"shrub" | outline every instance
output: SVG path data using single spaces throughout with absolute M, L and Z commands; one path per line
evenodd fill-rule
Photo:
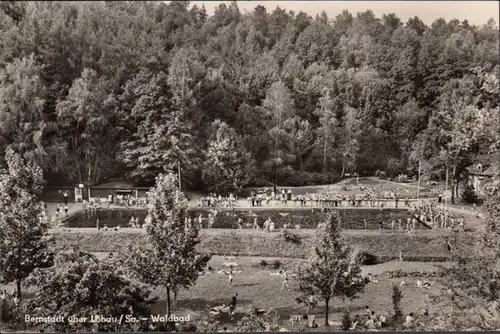
M 394 312 L 392 321 L 393 321 L 395 331 L 397 328 L 401 323 L 403 319 L 403 314 L 401 308 L 401 303 L 403 296 L 403 292 L 398 285 L 393 285 L 392 290 L 392 298 L 393 312 Z
M 342 323 L 342 329 L 343 331 L 347 331 L 351 328 L 352 324 L 352 323 L 349 310 L 346 307 L 343 311 L 341 323 Z
M 267 267 L 268 265 L 268 264 L 265 260 L 261 260 L 260 262 L 260 266 L 263 267 Z
M 465 203 L 472 204 L 478 203 L 478 197 L 474 190 L 473 186 L 469 183 L 467 184 L 466 184 L 462 193 L 462 199 Z
M 290 242 L 294 244 L 299 245 L 301 244 L 301 240 L 300 236 L 293 233 L 287 230 L 285 230 L 282 232 L 282 236 L 283 238 L 286 242 Z
M 198 327 L 196 324 L 192 323 L 188 323 L 184 324 L 181 324 L 178 329 L 179 332 L 199 332 Z
M 278 268 L 279 270 L 281 266 L 281 262 L 279 260 L 275 260 L 277 261 L 274 261 L 273 266 L 273 268 L 277 270 Z
M 400 174 L 404 167 L 403 163 L 399 160 L 398 159 L 390 158 L 387 163 L 386 169 L 387 175 L 393 178 Z
M 13 322 L 16 318 L 16 313 L 14 304 L 10 298 L 5 298 L 0 301 L 0 321 L 4 323 L 9 323 Z
M 217 332 L 219 328 L 219 321 L 217 321 L 211 318 L 203 318 L 202 320 L 198 322 L 198 323 L 196 327 L 198 327 L 194 330 L 190 332 Z

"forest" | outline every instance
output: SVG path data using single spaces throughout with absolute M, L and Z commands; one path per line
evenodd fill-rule
M 96 183 L 113 178 L 129 178 L 145 184 L 151 182 L 158 173 L 181 167 L 183 181 L 189 188 L 219 191 L 234 190 L 246 185 L 295 185 L 329 183 L 347 174 L 371 175 L 384 170 L 391 178 L 401 174 L 412 176 L 420 169 L 424 178 L 442 180 L 447 170 L 455 188 L 467 177 L 467 168 L 479 157 L 498 152 L 500 139 L 498 95 L 499 91 L 499 36 L 497 23 L 492 19 L 480 26 L 471 25 L 466 20 L 437 18 L 429 27 L 416 16 L 405 22 L 392 13 L 377 17 L 370 10 L 356 14 L 345 11 L 335 17 L 329 17 L 324 13 L 315 17 L 282 9 L 257 6 L 251 13 L 242 13 L 235 1 L 219 5 L 211 17 L 204 8 L 181 1 L 163 2 L 115 1 L 79 2 L 24 2 L 2 1 L 0 6 L 0 160 L 9 148 L 40 165 L 49 185 L 89 182 Z

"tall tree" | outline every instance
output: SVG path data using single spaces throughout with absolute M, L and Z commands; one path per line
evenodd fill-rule
M 231 128 L 225 123 L 219 120 L 212 122 L 212 130 L 213 136 L 209 142 L 208 146 L 207 155 L 202 174 L 203 179 L 209 190 L 219 193 L 224 193 L 233 192 L 238 190 L 249 182 L 253 167 L 253 161 L 251 155 L 244 146 L 240 136 Z
M 91 181 L 96 182 L 100 181 L 104 174 L 103 172 L 111 163 L 117 148 L 117 128 L 115 127 L 113 110 L 108 106 L 107 82 L 93 70 L 85 69 L 79 79 L 75 80 L 65 100 L 58 103 L 56 108 L 58 115 L 59 124 L 61 124 L 61 132 L 65 134 L 67 159 L 69 164 L 74 167 L 74 178 L 78 181 Z
M 338 120 L 337 120 L 334 108 L 334 102 L 328 90 L 326 90 L 323 95 L 318 104 L 318 107 L 315 112 L 319 119 L 320 126 L 316 129 L 317 135 L 317 147 L 321 148 L 322 166 L 323 173 L 327 173 L 329 166 L 334 158 L 335 149 L 338 144 L 337 141 L 338 132 L 340 125 Z
M 303 294 L 314 296 L 319 296 L 325 304 L 325 326 L 329 326 L 329 310 L 331 298 L 338 297 L 343 299 L 348 298 L 352 299 L 359 293 L 363 291 L 365 283 L 361 273 L 361 269 L 356 254 L 347 246 L 342 244 L 340 240 L 340 230 L 338 217 L 334 214 L 329 216 L 325 227 L 318 233 L 312 255 L 308 258 L 308 267 L 299 269 L 297 274 L 297 278 L 299 285 L 298 290 Z
M 268 130 L 272 142 L 269 149 L 270 153 L 270 158 L 268 162 L 274 170 L 284 165 L 292 163 L 294 159 L 290 154 L 287 148 L 288 141 L 291 140 L 290 134 L 291 126 L 293 125 L 295 113 L 293 101 L 291 97 L 290 92 L 281 81 L 277 81 L 269 88 L 266 97 L 261 106 L 270 122 Z
M 180 288 L 188 288 L 195 284 L 198 277 L 205 267 L 210 257 L 198 253 L 195 248 L 199 243 L 199 225 L 185 226 L 187 202 L 184 196 L 179 190 L 176 176 L 172 173 L 159 175 L 156 180 L 156 185 L 150 190 L 149 197 L 151 206 L 148 212 L 147 242 L 139 247 L 131 248 L 126 262 L 131 271 L 143 282 L 155 287 L 164 287 L 167 296 L 166 311 L 168 318 L 171 314 L 171 300 L 172 294 L 177 294 Z
M 33 161 L 42 164 L 45 160 L 47 153 L 45 149 L 45 135 L 47 124 L 46 116 L 44 113 L 44 106 L 46 95 L 46 91 L 41 76 L 41 66 L 37 63 L 33 54 L 28 57 L 22 58 L 17 58 L 0 69 L 0 146 L 12 149 Z
M 361 128 L 362 125 L 358 115 L 358 111 L 356 109 L 349 107 L 345 107 L 345 125 L 342 146 L 343 160 L 343 164 L 341 176 L 344 176 L 345 170 L 353 171 L 360 148 L 360 144 Z
M 10 149 L 6 155 L 8 167 L 0 176 L 0 234 L 0 283 L 7 284 L 12 282 L 16 283 L 18 298 L 22 298 L 21 289 L 22 283 L 35 269 L 47 266 L 52 262 L 51 240 L 48 235 L 49 222 L 44 212 L 43 204 L 38 198 L 43 188 L 43 176 L 41 168 L 25 160 Z
M 189 120 L 183 110 L 184 107 L 179 105 L 172 95 L 166 74 L 162 72 L 157 74 L 141 72 L 126 88 L 122 99 L 124 103 L 124 122 L 135 121 L 136 127 L 131 129 L 132 133 L 130 137 L 124 140 L 121 145 L 120 156 L 121 160 L 131 168 L 130 176 L 152 181 L 158 173 L 176 170 L 178 162 L 183 166 L 185 171 L 190 171 L 196 164 L 196 147 Z

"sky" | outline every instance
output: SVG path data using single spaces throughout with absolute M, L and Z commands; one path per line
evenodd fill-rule
M 410 17 L 417 16 L 425 23 L 429 25 L 436 19 L 441 17 L 448 21 L 454 18 L 461 20 L 467 19 L 470 24 L 479 25 L 486 23 L 489 18 L 493 18 L 498 26 L 499 18 L 499 1 L 251 1 L 247 0 L 245 1 L 237 1 L 239 7 L 242 12 L 251 11 L 259 4 L 265 6 L 270 13 L 276 6 L 297 12 L 302 11 L 312 16 L 314 16 L 324 10 L 332 19 L 346 9 L 352 13 L 362 12 L 371 9 L 377 17 L 381 17 L 383 14 L 394 13 L 404 22 Z M 215 8 L 225 1 L 191 1 L 191 5 L 199 5 L 204 4 L 209 15 L 213 14 Z

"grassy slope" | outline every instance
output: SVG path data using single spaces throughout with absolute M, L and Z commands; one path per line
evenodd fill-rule
M 291 285 L 292 291 L 281 291 L 281 277 L 269 275 L 273 270 L 258 268 L 255 260 L 238 258 L 242 273 L 235 275 L 232 288 L 227 286 L 227 279 L 225 275 L 209 274 L 200 278 L 195 286 L 188 291 L 181 291 L 178 304 L 174 306 L 173 312 L 179 316 L 190 314 L 192 319 L 195 320 L 207 315 L 208 309 L 224 303 L 228 304 L 233 294 L 238 293 L 238 301 L 235 320 L 222 319 L 222 324 L 231 328 L 242 315 L 253 307 L 272 309 L 278 313 L 282 325 L 289 328 L 288 320 L 292 314 L 304 314 L 305 310 L 300 308 L 295 301 L 297 293 L 293 291 L 294 286 L 293 281 Z M 330 312 L 330 319 L 340 321 L 342 309 L 348 305 L 353 315 L 362 313 L 366 305 L 378 313 L 386 313 L 391 310 L 391 294 L 392 284 L 399 284 L 402 279 L 390 279 L 386 277 L 380 277 L 379 282 L 367 285 L 364 292 L 356 300 L 343 302 L 337 299 L 332 302 Z M 404 313 L 417 312 L 422 308 L 428 307 L 432 313 L 434 310 L 429 296 L 439 294 L 440 290 L 437 284 L 428 290 L 416 288 L 416 279 L 406 278 L 405 296 L 402 303 Z M 320 304 L 318 308 L 309 314 L 317 314 L 318 323 L 323 325 L 324 304 Z M 423 271 L 436 269 L 430 267 L 426 268 L 424 264 L 409 264 L 404 268 L 408 269 L 417 267 Z M 223 258 L 216 258 L 209 263 L 218 269 L 223 262 Z M 160 313 L 164 312 L 164 302 L 160 301 L 155 307 L 155 311 Z M 389 270 L 396 270 L 392 265 L 384 269 L 379 268 L 380 273 Z M 155 293 L 163 299 L 164 295 L 163 290 L 159 289 Z M 376 272 L 372 266 L 363 268 L 367 271 Z M 400 263 L 399 268 L 404 266 Z
M 200 250 L 214 254 L 233 254 L 243 256 L 267 256 L 301 258 L 307 257 L 313 244 L 315 230 L 301 230 L 292 232 L 300 235 L 302 243 L 298 245 L 283 240 L 279 233 L 270 233 L 248 230 L 202 230 Z M 371 253 L 387 260 L 397 258 L 401 250 L 405 260 L 418 261 L 431 261 L 448 260 L 452 257 L 445 245 L 446 236 L 442 234 L 423 231 L 412 237 L 406 234 L 393 234 L 387 233 L 379 234 L 375 231 L 344 231 L 343 236 L 344 240 L 352 246 Z M 110 252 L 125 251 L 130 245 L 142 245 L 145 240 L 145 234 L 143 230 L 130 230 L 99 232 L 94 229 L 73 229 L 68 232 L 53 232 L 57 243 L 65 248 L 77 246 L 84 250 L 92 252 Z M 463 245 L 469 246 L 474 241 L 467 232 L 458 237 L 458 242 Z

